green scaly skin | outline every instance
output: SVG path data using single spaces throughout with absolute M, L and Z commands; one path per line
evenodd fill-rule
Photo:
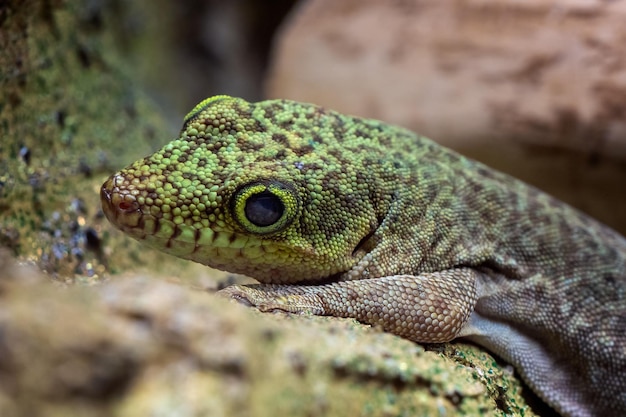
M 626 409 L 626 240 L 615 232 L 540 191 L 401 128 L 375 121 L 350 117 L 313 105 L 281 100 L 252 103 L 223 95 L 204 100 L 187 116 L 179 138 L 152 155 L 109 177 L 101 191 L 104 213 L 119 229 L 155 248 L 220 269 L 252 276 L 263 285 L 227 287 L 222 294 L 267 311 L 277 310 L 354 318 L 418 342 L 442 342 L 465 336 L 513 363 L 532 389 L 564 416 L 616 416 Z

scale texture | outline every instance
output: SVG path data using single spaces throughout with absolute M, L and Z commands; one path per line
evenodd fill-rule
M 463 337 L 480 344 L 513 364 L 531 388 L 562 415 L 576 417 L 626 415 L 626 238 L 543 192 L 404 129 L 380 122 L 343 115 L 314 105 L 281 100 L 252 103 L 225 95 L 204 100 L 186 116 L 180 137 L 153 154 L 112 175 L 101 188 L 104 213 L 119 229 L 155 248 L 223 270 L 256 278 L 262 285 L 228 287 L 220 293 L 261 310 L 352 317 L 417 342 L 436 343 Z

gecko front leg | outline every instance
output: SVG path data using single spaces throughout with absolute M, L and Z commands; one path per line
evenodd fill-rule
M 272 311 L 276 310 L 288 312 L 354 318 L 364 323 L 381 326 L 384 330 L 417 342 L 434 343 L 445 342 L 453 339 L 459 335 L 466 324 L 477 300 L 476 284 L 477 272 L 468 268 L 460 268 L 446 271 L 422 274 L 417 276 L 407 275 L 400 275 L 369 279 L 338 282 L 320 285 L 234 285 L 221 290 L 219 294 L 258 308 L 262 311 Z

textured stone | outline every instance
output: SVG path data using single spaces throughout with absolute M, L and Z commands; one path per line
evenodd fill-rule
M 220 299 L 206 292 L 138 275 L 127 275 L 100 285 L 60 287 L 51 283 L 32 266 L 18 266 L 4 251 L 0 253 L 0 265 L 3 275 L 0 285 L 0 416 L 11 417 L 31 415 L 52 416 L 136 416 L 159 415 L 196 416 L 355 416 L 412 415 L 416 416 L 449 415 L 533 415 L 523 402 L 519 383 L 490 357 L 474 347 L 459 344 L 431 352 L 413 343 L 347 319 L 260 313 Z

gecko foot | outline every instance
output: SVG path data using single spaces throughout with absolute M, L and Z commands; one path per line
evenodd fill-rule
M 239 285 L 233 285 L 216 292 L 220 296 L 229 298 L 249 307 L 254 307 L 263 312 L 282 312 L 300 314 L 306 314 L 323 315 L 324 311 L 318 300 L 311 300 L 311 295 L 296 294 L 289 291 L 292 287 L 288 286 L 256 285 L 247 286 Z

